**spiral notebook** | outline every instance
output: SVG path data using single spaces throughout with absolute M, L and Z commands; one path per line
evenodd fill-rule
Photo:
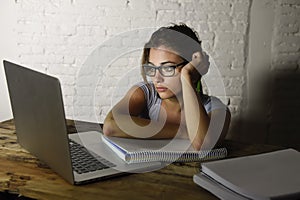
M 114 137 L 109 137 L 103 136 L 103 142 L 109 147 L 122 159 L 128 164 L 132 163 L 151 162 L 157 161 L 164 162 L 187 162 L 202 161 L 219 159 L 223 158 L 227 156 L 227 152 L 226 148 L 219 148 L 211 150 L 207 150 L 195 151 L 192 147 L 190 141 L 187 139 L 165 139 L 155 140 L 133 139 L 122 138 Z

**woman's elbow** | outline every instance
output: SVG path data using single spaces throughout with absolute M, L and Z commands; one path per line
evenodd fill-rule
M 113 136 L 115 131 L 114 131 L 111 119 L 106 118 L 104 121 L 103 128 L 103 134 L 106 136 Z
M 113 136 L 113 130 L 106 125 L 104 123 L 103 128 L 103 134 L 106 136 Z
M 202 146 L 203 142 L 202 140 L 200 141 L 201 140 L 197 141 L 199 140 L 194 140 L 192 143 L 193 148 L 197 151 L 201 151 L 200 150 Z

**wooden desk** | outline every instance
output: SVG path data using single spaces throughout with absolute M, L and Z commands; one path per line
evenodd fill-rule
M 203 200 L 208 199 L 217 199 L 215 196 L 193 183 L 192 176 L 199 171 L 200 163 L 195 162 L 191 163 L 176 163 L 154 172 L 135 174 L 115 178 L 103 181 L 80 186 L 74 186 L 69 184 L 45 165 L 21 147 L 16 141 L 15 127 L 12 120 L 10 120 L 0 123 L 0 192 L 19 195 L 36 199 L 60 199 L 64 200 L 69 199 L 77 199 L 81 200 L 92 199 L 137 199 L 141 200 L 146 199 L 199 199 Z M 224 146 L 228 148 L 229 153 L 229 157 L 234 157 L 272 151 L 280 148 L 267 145 L 251 145 L 241 144 L 231 141 L 225 141 Z M 71 132 L 76 132 L 73 121 L 68 121 L 68 127 Z

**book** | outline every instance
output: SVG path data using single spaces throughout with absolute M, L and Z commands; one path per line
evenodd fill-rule
M 249 198 L 243 196 L 230 189 L 219 183 L 213 179 L 201 172 L 202 173 L 195 174 L 193 177 L 193 181 L 197 184 L 204 188 L 215 195 L 217 197 L 224 200 L 249 200 Z
M 300 199 L 300 153 L 293 149 L 286 149 L 273 152 L 236 158 L 213 161 L 205 163 L 201 163 L 202 172 L 194 175 L 193 179 L 195 183 L 206 189 L 222 199 L 233 199 L 231 198 L 226 198 L 233 195 L 242 199 L 256 199 L 260 200 L 273 199 Z
M 221 148 L 210 150 L 195 151 L 192 147 L 190 141 L 187 139 L 163 139 L 155 140 L 135 139 L 131 139 L 114 137 L 110 137 L 102 136 L 105 144 L 109 147 L 122 159 L 128 164 L 132 163 L 151 162 L 159 161 L 164 162 L 187 162 L 200 161 L 213 160 L 223 158 L 227 156 L 227 152 L 226 148 Z

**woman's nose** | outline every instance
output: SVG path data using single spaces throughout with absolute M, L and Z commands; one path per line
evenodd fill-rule
M 160 73 L 159 70 L 157 70 L 154 77 L 153 78 L 153 82 L 154 82 L 158 83 L 163 81 L 163 77 Z

